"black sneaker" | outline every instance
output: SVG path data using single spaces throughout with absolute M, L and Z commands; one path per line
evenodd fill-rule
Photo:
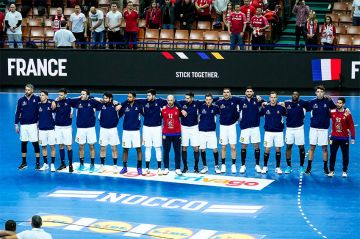
M 23 170 L 27 168 L 28 166 L 26 165 L 28 164 L 23 162 L 18 168 L 18 170 Z
M 194 167 L 194 173 L 199 173 L 199 171 L 198 167 Z
M 61 164 L 57 169 L 57 171 L 60 171 L 66 168 L 66 165 L 65 164 Z
M 40 163 L 36 163 L 35 170 L 40 170 Z
M 311 167 L 307 167 L 306 172 L 305 170 L 305 174 L 309 175 L 311 172 Z
M 182 171 L 183 175 L 185 173 L 188 173 L 188 167 L 184 167 L 184 169 Z
M 69 165 L 69 173 L 71 173 L 75 170 L 73 170 L 73 166 L 71 165 Z
M 326 167 L 324 167 L 324 174 L 327 175 L 329 174 L 329 169 Z

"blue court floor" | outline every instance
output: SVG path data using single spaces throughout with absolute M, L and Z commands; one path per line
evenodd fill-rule
M 17 167 L 21 161 L 19 136 L 14 131 L 14 114 L 17 100 L 23 94 L 13 93 L 0 93 L 0 160 L 2 171 L 0 175 L 0 224 L 4 220 L 13 219 L 19 222 L 18 232 L 30 228 L 28 221 L 34 213 L 42 215 L 46 232 L 50 232 L 54 238 L 183 238 L 201 239 L 212 238 L 216 239 L 287 238 L 359 238 L 358 229 L 360 222 L 360 158 L 358 142 L 350 147 L 349 178 L 341 178 L 341 155 L 338 154 L 335 178 L 324 177 L 320 148 L 316 150 L 312 175 L 299 175 L 298 168 L 299 161 L 297 148 L 292 149 L 293 174 L 277 176 L 274 172 L 275 157 L 273 150 L 270 157 L 269 172 L 265 177 L 254 172 L 254 158 L 252 145 L 248 150 L 246 175 L 234 175 L 230 173 L 220 176 L 214 174 L 212 152 L 208 151 L 207 158 L 210 171 L 207 175 L 190 174 L 180 177 L 171 174 L 165 177 L 152 174 L 146 177 L 130 173 L 124 176 L 116 175 L 106 171 L 102 174 L 55 172 L 38 172 L 34 170 L 35 161 L 32 146 L 28 144 L 28 169 L 18 172 Z M 356 125 L 360 120 L 360 97 L 346 97 L 347 104 L 353 115 Z M 130 168 L 136 166 L 135 151 L 131 150 L 129 161 Z M 286 167 L 285 154 L 285 147 L 282 151 L 282 168 Z M 74 142 L 74 162 L 78 162 L 77 146 Z M 121 101 L 125 100 L 126 95 L 116 95 L 115 99 Z M 309 128 L 309 115 L 306 116 L 306 136 Z M 188 157 L 192 168 L 192 152 L 190 148 Z M 112 161 L 109 153 L 106 162 L 110 167 Z M 118 165 L 122 167 L 121 156 L 122 151 L 119 145 L 120 156 Z M 227 163 L 229 173 L 231 160 L 228 154 Z M 239 143 L 237 165 L 239 169 L 240 147 Z M 156 161 L 152 159 L 151 168 L 156 169 Z M 97 150 L 96 164 L 99 164 L 99 155 Z M 60 161 L 58 155 L 55 162 L 57 167 Z M 119 131 L 121 136 L 122 120 L 119 125 Z M 358 125 L 355 134 L 360 135 Z M 281 96 L 280 100 L 290 98 Z M 176 99 L 183 99 L 179 94 Z M 311 98 L 303 96 L 303 100 Z M 73 132 L 75 135 L 75 119 Z

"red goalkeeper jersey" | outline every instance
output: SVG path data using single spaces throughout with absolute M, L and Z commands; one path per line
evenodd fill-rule
M 171 107 L 167 105 L 162 108 L 161 113 L 161 114 L 163 118 L 163 126 L 162 131 L 163 135 L 170 136 L 176 136 L 181 135 L 181 131 L 180 116 L 181 112 L 179 108 L 175 106 Z
M 351 139 L 355 139 L 355 132 L 353 119 L 351 114 L 350 113 L 346 113 L 345 110 L 341 112 L 336 109 L 332 110 L 331 111 L 332 128 L 331 137 L 332 139 L 347 140 L 349 139 L 349 133 L 350 131 Z

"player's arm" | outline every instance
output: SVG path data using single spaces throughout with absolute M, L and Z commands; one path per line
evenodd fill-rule
M 355 133 L 354 122 L 351 114 L 349 114 L 346 116 L 348 123 L 349 128 L 351 139 L 351 144 L 354 144 L 355 142 Z
M 259 115 L 260 117 L 264 116 L 266 111 L 265 108 L 266 107 L 262 107 L 260 110 Z
M 18 239 L 17 235 L 14 233 L 14 234 L 2 237 L 2 238 L 7 239 Z
M 12 231 L 2 230 L 0 230 L 0 237 L 2 237 L 16 235 L 16 233 Z
M 17 104 L 17 106 L 15 114 L 15 129 L 16 133 L 19 133 L 19 127 L 18 125 L 20 121 L 21 110 L 21 106 L 20 99 Z
M 124 108 L 124 104 L 121 104 L 121 108 L 118 112 L 118 115 L 120 119 L 124 114 L 125 113 L 124 110 L 125 106 Z

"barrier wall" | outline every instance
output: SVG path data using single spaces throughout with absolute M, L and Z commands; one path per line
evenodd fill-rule
M 360 89 L 360 53 L 356 52 L 210 52 L 206 51 L 200 52 L 190 51 L 180 52 L 138 51 L 121 51 L 99 50 L 95 51 L 79 50 L 56 50 L 4 49 L 0 51 L 0 86 L 21 86 L 30 82 L 38 86 L 60 86 L 113 87 L 119 90 L 123 87 L 167 87 L 171 88 L 214 87 L 227 87 L 240 88 L 250 84 L 256 88 L 286 89 L 310 88 L 319 83 L 313 81 L 313 71 L 320 65 L 313 62 L 318 59 L 340 59 L 340 80 L 327 81 L 321 82 L 328 88 Z M 320 67 L 324 75 L 334 74 L 334 67 L 323 61 Z

